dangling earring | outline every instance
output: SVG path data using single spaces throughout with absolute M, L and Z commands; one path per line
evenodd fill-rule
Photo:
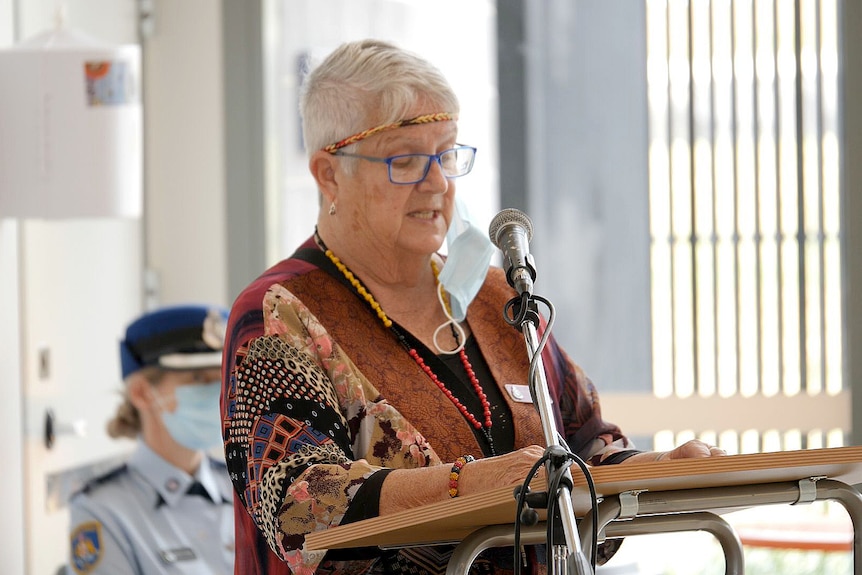
M 335 202 L 332 202 L 329 208 L 328 213 L 331 217 L 332 216 L 336 214 L 336 207 Z

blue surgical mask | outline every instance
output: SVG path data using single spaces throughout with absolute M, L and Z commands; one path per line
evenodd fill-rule
M 175 388 L 176 408 L 174 412 L 162 411 L 162 418 L 171 436 L 180 444 L 190 449 L 197 450 L 208 450 L 222 443 L 222 432 L 219 401 L 220 401 L 221 383 L 217 381 L 208 383 L 180 385 Z
M 456 197 L 453 218 L 447 233 L 448 256 L 438 279 L 448 293 L 453 319 L 458 322 L 465 320 L 468 307 L 483 284 L 495 248 L 486 233 L 473 225 L 465 205 Z

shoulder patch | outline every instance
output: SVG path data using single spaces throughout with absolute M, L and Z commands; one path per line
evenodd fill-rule
M 76 573 L 80 575 L 85 575 L 92 572 L 99 563 L 102 557 L 101 524 L 95 521 L 91 521 L 79 525 L 75 528 L 71 535 L 70 541 L 71 545 L 71 565 Z

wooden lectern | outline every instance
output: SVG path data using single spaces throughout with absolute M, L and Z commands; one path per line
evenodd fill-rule
M 601 539 L 642 533 L 706 529 L 718 537 L 725 552 L 727 573 L 742 573 L 741 547 L 736 536 L 716 514 L 737 509 L 770 504 L 793 504 L 829 499 L 838 501 L 847 509 L 854 526 L 854 575 L 862 575 L 862 497 L 851 485 L 862 483 L 862 447 L 845 447 L 666 461 L 593 467 L 591 473 L 600 501 L 597 517 L 592 516 L 590 495 L 584 477 L 574 469 L 573 503 L 579 520 L 579 531 L 584 551 L 590 548 L 593 521 L 597 523 Z M 308 534 L 305 541 L 309 549 L 329 549 L 376 546 L 383 547 L 414 546 L 448 542 L 458 544 L 448 569 L 451 574 L 466 573 L 476 556 L 485 548 L 512 544 L 516 509 L 513 485 L 484 493 L 454 499 Z M 522 543 L 543 542 L 544 527 L 525 530 Z M 533 490 L 543 490 L 546 486 L 534 483 Z

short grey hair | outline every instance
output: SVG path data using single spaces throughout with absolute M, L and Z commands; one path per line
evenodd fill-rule
M 459 113 L 459 102 L 451 86 L 439 69 L 426 60 L 389 42 L 371 39 L 344 43 L 330 54 L 305 77 L 300 96 L 300 108 L 306 151 L 309 156 L 328 145 L 375 126 L 402 120 L 418 102 L 427 101 L 429 105 L 428 113 L 443 112 Z

